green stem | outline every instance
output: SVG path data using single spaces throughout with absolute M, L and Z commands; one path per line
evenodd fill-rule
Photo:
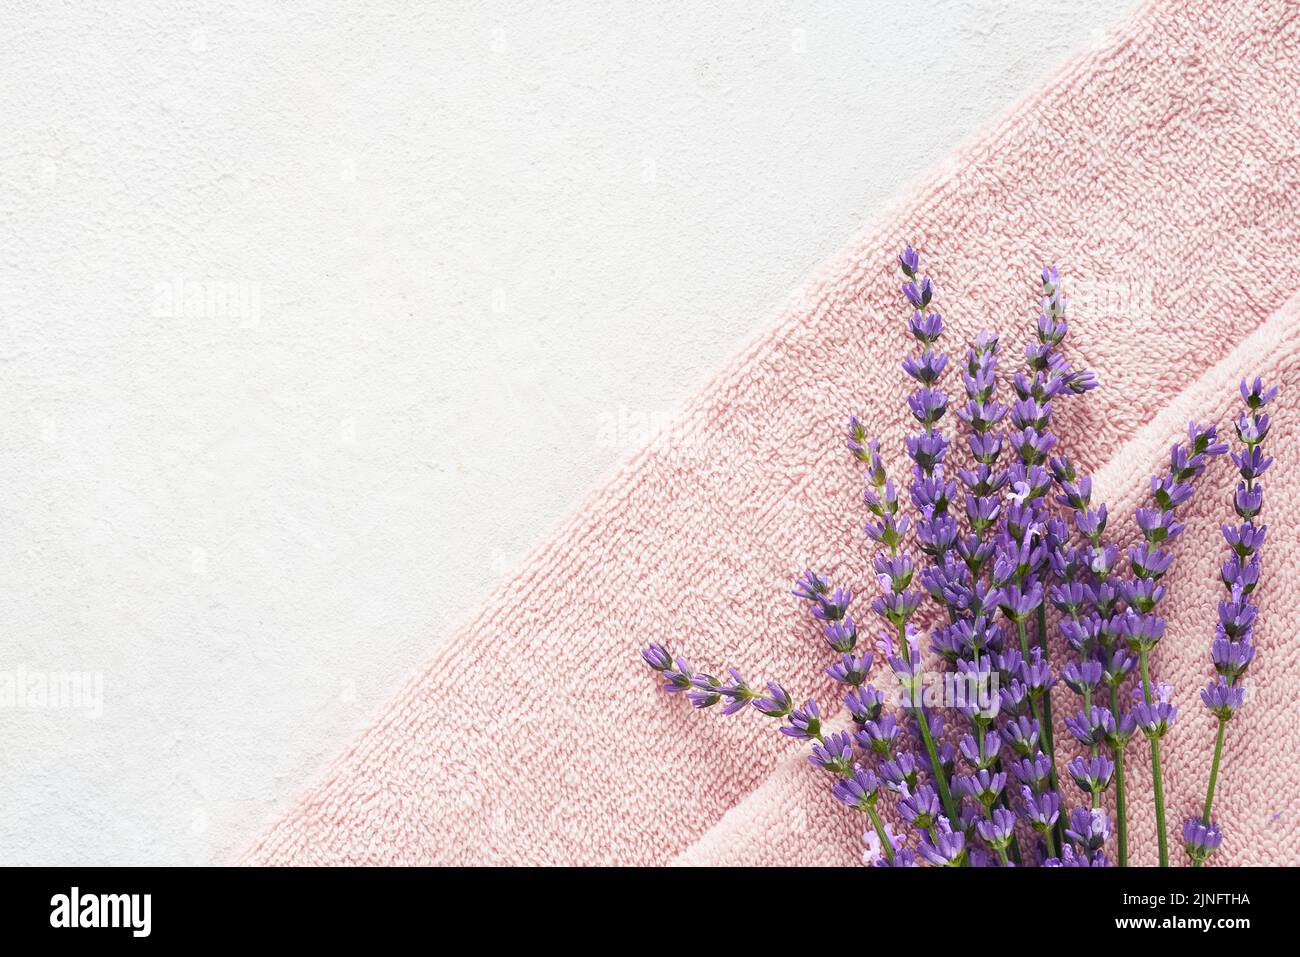
M 942 768 L 926 714 L 923 706 L 916 706 L 915 713 L 931 765 L 934 778 L 946 813 L 950 822 L 955 826 L 959 826 L 960 819 L 957 814 L 951 796 L 947 780 Z
M 1045 828 L 1042 832 L 1047 847 L 1048 857 L 1057 857 L 1055 846 L 1053 838 L 1053 828 Z
M 1226 719 L 1219 717 L 1216 741 L 1212 764 L 1202 818 L 1202 823 L 1207 826 L 1210 824 L 1212 807 L 1225 737 Z
M 1115 764 L 1117 834 L 1117 847 L 1118 863 L 1120 867 L 1127 867 L 1127 825 L 1124 780 L 1124 747 L 1113 748 Z M 1118 701 L 1118 684 L 1112 684 L 1110 690 L 1110 709 L 1118 730 L 1120 716 Z
M 1149 738 L 1151 747 L 1153 784 L 1159 857 L 1160 867 L 1168 867 L 1168 854 L 1161 761 L 1160 737 L 1154 735 Z M 1142 648 L 1139 652 L 1139 663 L 1143 685 L 1144 700 L 1147 704 L 1151 703 L 1151 686 L 1148 661 L 1148 651 Z
M 883 852 L 888 862 L 892 865 L 894 858 L 894 850 L 891 842 L 880 818 L 874 807 L 868 807 L 867 811 L 875 831 L 882 845 Z
M 1126 810 L 1123 763 L 1124 757 L 1123 747 L 1115 750 L 1116 814 L 1118 820 L 1117 831 L 1117 845 L 1118 867 L 1128 867 L 1127 846 Z

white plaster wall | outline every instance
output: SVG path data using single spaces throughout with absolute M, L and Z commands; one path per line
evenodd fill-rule
M 781 303 L 804 274 L 889 198 L 1124 13 L 1131 0 L 865 3 L 228 3 L 11 3 L 0 8 L 0 417 L 0 684 L 76 670 L 102 678 L 102 714 L 12 696 L 0 706 L 0 862 L 56 864 L 225 862 L 334 755 L 496 576 L 500 576 Z

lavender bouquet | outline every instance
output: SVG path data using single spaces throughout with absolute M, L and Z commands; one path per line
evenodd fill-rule
M 875 544 L 872 626 L 861 630 L 851 610 L 854 594 L 809 569 L 793 587 L 833 656 L 825 673 L 840 686 L 850 724 L 832 731 L 813 697 L 797 702 L 777 680 L 752 687 L 734 666 L 722 678 L 694 670 L 689 661 L 654 643 L 641 653 L 668 693 L 684 693 L 697 709 L 752 710 L 778 721 L 781 734 L 809 742 L 808 762 L 828 773 L 833 799 L 867 817 L 865 862 L 878 865 L 1011 866 L 1093 866 L 1129 863 L 1125 750 L 1140 731 L 1149 744 L 1160 864 L 1168 864 L 1161 743 L 1178 712 L 1171 687 L 1153 678 L 1152 655 L 1166 631 L 1160 608 L 1182 526 L 1177 517 L 1205 470 L 1228 451 L 1213 425 L 1190 424 L 1185 440 L 1172 445 L 1167 469 L 1149 479 L 1149 501 L 1134 515 L 1141 541 L 1124 554 L 1108 536 L 1108 507 L 1092 500 L 1092 480 L 1062 454 L 1052 423 L 1053 405 L 1091 392 L 1097 379 L 1062 355 L 1068 302 L 1056 267 L 1041 271 L 1041 313 L 1006 402 L 999 399 L 999 336 L 979 333 L 959 362 L 943 351 L 944 321 L 934 305 L 935 287 L 910 245 L 898 257 L 905 314 L 918 351 L 901 364 L 916 385 L 906 402 L 916 430 L 907 437 L 907 506 L 879 445 L 856 416 L 848 420 L 847 448 L 864 474 L 865 534 Z M 1242 449 L 1231 456 L 1242 477 L 1233 504 L 1243 524 L 1222 529 L 1232 553 L 1221 569 L 1227 590 L 1211 652 L 1217 675 L 1200 695 L 1219 721 L 1204 811 L 1184 823 L 1183 844 L 1193 863 L 1202 864 L 1223 839 L 1210 814 L 1228 722 L 1243 702 L 1242 676 L 1255 654 L 1251 640 L 1264 527 L 1254 523 L 1261 510 L 1268 416 L 1260 411 L 1276 394 L 1258 381 L 1240 386 L 1248 409 L 1235 424 Z M 951 407 L 946 382 L 957 377 L 963 394 L 951 408 L 964 425 L 964 447 L 953 448 L 936 426 Z M 1055 741 L 1053 709 L 1065 709 L 1064 727 L 1080 746 L 1068 762 Z M 893 677 L 896 693 L 887 693 L 871 681 L 878 658 Z M 1052 660 L 1053 625 L 1065 658 Z

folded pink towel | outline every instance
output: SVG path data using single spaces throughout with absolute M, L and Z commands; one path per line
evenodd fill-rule
M 1266 478 L 1269 532 L 1249 704 L 1232 724 L 1215 811 L 1228 837 L 1213 863 L 1300 863 L 1300 726 L 1293 701 L 1300 658 L 1300 535 L 1300 306 L 1290 297 L 1300 286 L 1300 110 L 1291 79 L 1300 74 L 1300 8 L 1295 3 L 1183 1 L 1145 5 L 1106 48 L 1088 53 L 968 149 L 896 211 L 860 234 L 814 279 L 801 303 L 743 351 L 686 406 L 676 426 L 635 457 L 450 638 L 343 757 L 247 854 L 248 863 L 854 863 L 863 822 L 835 804 L 800 747 L 756 714 L 701 714 L 659 692 L 636 650 L 657 640 L 709 670 L 736 662 L 752 681 L 779 677 L 794 694 L 834 702 L 822 646 L 788 587 L 805 565 L 821 569 L 838 583 L 870 586 L 859 477 L 842 448 L 843 419 L 856 411 L 901 460 L 907 383 L 897 363 L 908 347 L 892 261 L 909 240 L 926 256 L 954 344 L 989 326 L 1004 332 L 1008 368 L 1036 313 L 1035 276 L 1046 261 L 1059 263 L 1073 301 L 1067 353 L 1098 372 L 1102 387 L 1056 412 L 1066 451 L 1096 475 L 1097 497 L 1111 503 L 1112 528 L 1127 528 L 1145 482 L 1192 418 L 1225 422 L 1237 406 L 1236 380 L 1257 373 L 1281 388 L 1268 448 L 1277 461 Z M 1170 822 L 1178 823 L 1203 798 L 1213 726 L 1194 695 L 1207 676 L 1223 548 L 1216 527 L 1229 516 L 1233 471 L 1225 458 L 1206 473 L 1188 510 L 1165 610 L 1170 623 L 1153 668 L 1176 687 L 1183 711 L 1165 746 Z M 1131 850 L 1137 863 L 1155 862 L 1146 746 L 1129 748 Z

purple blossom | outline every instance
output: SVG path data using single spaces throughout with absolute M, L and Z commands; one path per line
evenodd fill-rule
M 1114 770 L 1114 763 L 1100 754 L 1089 758 L 1078 756 L 1070 761 L 1067 768 L 1072 778 L 1081 790 L 1094 795 L 1108 787 Z
M 841 683 L 852 685 L 860 685 L 865 681 L 872 664 L 872 656 L 869 652 L 858 657 L 848 653 L 842 654 L 840 660 L 825 670 L 827 675 Z
M 770 717 L 783 718 L 792 711 L 792 701 L 788 693 L 777 682 L 768 682 L 767 686 L 768 695 L 756 697 L 752 702 L 755 709 Z
M 1196 818 L 1189 818 L 1184 822 L 1182 831 L 1184 847 L 1193 863 L 1202 863 L 1207 859 L 1220 847 L 1223 837 L 1220 829 L 1214 821 L 1207 824 Z
M 1201 698 L 1207 709 L 1223 720 L 1230 720 L 1243 703 L 1244 697 L 1244 687 L 1239 684 L 1231 684 L 1220 674 L 1214 678 L 1201 692 Z
M 966 855 L 964 834 L 960 831 L 953 831 L 946 817 L 940 817 L 933 829 L 923 836 L 918 847 L 918 853 L 934 866 L 960 866 Z
M 978 821 L 976 825 L 977 834 L 995 851 L 1005 851 L 1010 844 L 1013 836 L 1016 817 L 1011 811 L 1005 808 L 994 808 L 989 819 Z
M 806 739 L 819 737 L 821 725 L 819 708 L 814 699 L 808 699 L 801 709 L 794 709 L 787 717 L 787 724 L 780 728 L 781 733 L 791 737 Z
M 898 810 L 903 819 L 916 829 L 925 830 L 937 823 L 941 816 L 940 804 L 937 792 L 929 784 L 924 784 L 909 793 L 905 793 L 898 804 Z
M 1065 832 L 1067 838 L 1088 851 L 1101 850 L 1110 834 L 1110 823 L 1106 812 L 1100 808 L 1090 809 L 1076 806 L 1070 813 L 1069 824 Z
M 641 651 L 642 658 L 655 671 L 662 672 L 672 667 L 673 662 L 671 657 L 660 643 L 652 643 Z
M 865 811 L 874 806 L 877 799 L 879 784 L 877 777 L 870 769 L 864 768 L 859 764 L 854 764 L 850 775 L 835 782 L 832 788 L 832 792 L 836 799 L 853 808 Z
M 1056 792 L 1049 790 L 1036 795 L 1027 785 L 1021 788 L 1021 801 L 1022 818 L 1040 833 L 1048 831 L 1056 824 L 1060 809 L 1060 798 Z
M 808 761 L 812 764 L 838 774 L 846 774 L 853 766 L 853 739 L 848 732 L 837 732 L 826 735 L 822 741 L 812 745 Z
M 1138 726 L 1149 738 L 1157 739 L 1164 736 L 1173 722 L 1177 714 L 1177 707 L 1171 703 L 1164 701 L 1155 701 L 1150 703 L 1144 702 L 1138 702 L 1133 706 L 1132 715 Z
M 868 722 L 876 720 L 880 716 L 883 703 L 883 696 L 873 685 L 868 684 L 849 691 L 844 697 L 844 705 L 858 725 L 863 725 Z

